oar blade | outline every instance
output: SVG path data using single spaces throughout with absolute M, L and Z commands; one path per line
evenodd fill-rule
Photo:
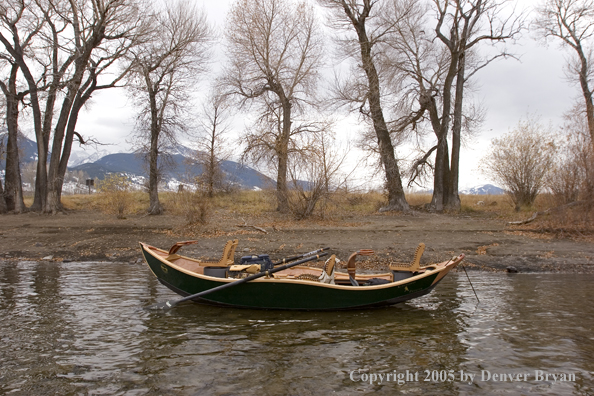
M 174 306 L 178 304 L 174 301 L 167 301 L 159 303 L 158 303 L 144 308 L 147 310 L 155 310 L 153 311 L 167 310 L 174 307 Z

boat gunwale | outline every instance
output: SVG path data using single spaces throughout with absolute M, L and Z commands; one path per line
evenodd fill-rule
M 250 281 L 250 283 L 281 283 L 298 284 L 351 291 L 358 291 L 363 292 L 401 286 L 433 275 L 438 275 L 436 281 L 446 275 L 438 276 L 444 271 L 448 272 L 459 264 L 464 259 L 464 254 L 461 254 L 445 262 L 428 265 L 436 267 L 432 269 L 428 268 L 423 272 L 417 275 L 394 282 L 378 285 L 373 285 L 362 287 L 355 287 L 348 285 L 340 285 L 284 278 L 260 278 Z M 196 278 L 223 283 L 231 283 L 239 280 L 232 278 L 225 278 L 215 277 L 197 273 L 176 265 L 162 257 L 154 254 L 150 251 L 153 249 L 166 253 L 167 251 L 142 242 L 140 242 L 143 251 L 145 251 L 157 260 L 170 267 L 185 274 Z M 199 263 L 198 260 L 185 256 L 178 257 Z M 150 271 L 159 279 L 160 277 L 156 275 L 147 261 Z

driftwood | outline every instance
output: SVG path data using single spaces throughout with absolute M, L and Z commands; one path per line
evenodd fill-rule
M 539 216 L 571 207 L 581 205 L 591 201 L 583 200 L 579 201 L 572 202 L 567 204 L 552 208 L 550 208 L 544 211 L 536 212 L 528 219 L 520 221 L 515 221 L 506 223 L 509 225 L 520 225 L 527 224 L 535 220 Z
M 264 229 L 263 228 L 252 225 L 248 225 L 244 218 L 241 219 L 244 221 L 244 224 L 238 224 L 237 227 L 253 228 L 254 229 L 262 232 L 266 234 L 268 234 L 268 232 Z

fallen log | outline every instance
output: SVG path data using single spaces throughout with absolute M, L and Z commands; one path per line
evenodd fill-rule
M 566 204 L 556 207 L 548 209 L 544 211 L 536 212 L 528 219 L 519 221 L 508 222 L 507 225 L 520 225 L 527 224 L 535 220 L 539 216 L 564 209 L 571 207 L 581 205 L 587 203 L 591 201 L 585 200 L 577 201 Z
M 241 219 L 244 221 L 244 224 L 239 224 L 235 226 L 239 227 L 252 228 L 256 230 L 260 231 L 266 234 L 268 234 L 268 232 L 264 229 L 263 228 L 252 225 L 248 225 L 244 218 Z

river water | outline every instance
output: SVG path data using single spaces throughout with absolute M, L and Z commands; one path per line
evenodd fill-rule
M 464 274 L 451 274 L 428 296 L 389 308 L 365 311 L 333 312 L 295 312 L 228 309 L 186 303 L 164 313 L 142 310 L 144 306 L 176 297 L 157 282 L 147 268 L 137 264 L 92 263 L 0 262 L 0 394 L 25 395 L 348 395 L 356 394 L 535 395 L 594 395 L 594 332 L 593 275 L 582 275 L 469 273 L 481 301 L 479 306 Z

